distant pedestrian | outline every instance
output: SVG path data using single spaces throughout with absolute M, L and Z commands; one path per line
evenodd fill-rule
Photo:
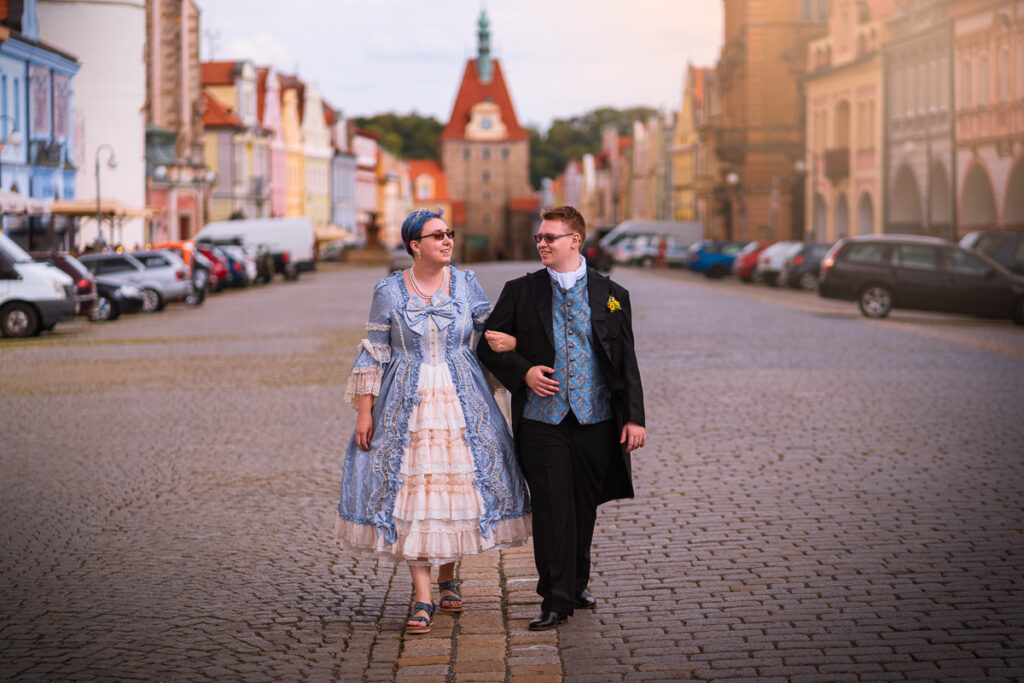
M 609 500 L 633 496 L 629 451 L 645 446 L 643 391 L 634 347 L 629 292 L 589 266 L 579 251 L 587 233 L 584 219 L 574 207 L 565 206 L 541 212 L 542 222 L 534 237 L 544 268 L 507 283 L 495 306 L 477 350 L 483 362 L 512 393 L 512 421 L 518 454 L 532 495 L 535 560 L 539 576 L 537 591 L 542 598 L 541 615 L 530 624 L 530 630 L 552 629 L 573 613 L 574 607 L 593 608 L 597 600 L 589 593 L 590 552 L 598 505 Z M 504 351 L 507 335 L 514 336 L 516 348 Z
M 656 268 L 662 269 L 667 267 L 667 257 L 668 241 L 666 235 L 663 234 L 659 236 L 657 246 L 657 253 Z
M 401 231 L 404 247 L 414 258 L 413 266 L 379 281 L 374 290 L 367 330 L 348 381 L 346 399 L 358 412 L 356 427 L 347 449 L 335 528 L 337 537 L 349 548 L 375 553 L 384 560 L 408 562 L 414 585 L 414 605 L 405 631 L 413 635 L 429 632 L 435 607 L 431 594 L 431 567 L 437 567 L 441 610 L 457 612 L 464 608 L 455 577 L 458 560 L 489 549 L 522 545 L 528 538 L 531 524 L 529 495 L 515 458 L 510 429 L 495 400 L 473 347 L 491 308 L 474 273 L 450 266 L 455 236 L 438 213 L 421 209 L 407 216 Z M 511 346 L 515 341 L 507 337 L 494 342 Z

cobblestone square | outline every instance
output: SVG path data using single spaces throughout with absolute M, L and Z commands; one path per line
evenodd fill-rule
M 461 568 L 468 608 L 459 616 L 439 614 L 428 637 L 403 636 L 411 592 L 408 571 L 348 556 L 333 541 L 333 521 L 342 457 L 355 420 L 342 395 L 379 269 L 328 266 L 295 282 L 215 295 L 197 310 L 178 306 L 105 324 L 69 323 L 35 340 L 0 340 L 0 456 L 3 520 L 0 530 L 0 679 L 84 680 L 613 681 L 711 679 L 802 680 L 1021 679 L 1024 675 L 1024 330 L 1009 323 L 898 312 L 884 322 L 862 319 L 854 305 L 676 272 L 617 270 L 612 276 L 630 289 L 648 416 L 648 446 L 633 457 L 637 498 L 601 506 L 595 539 L 592 590 L 600 602 L 553 632 L 532 633 L 525 627 L 539 609 L 530 547 L 467 559 Z M 493 302 L 505 280 L 534 268 L 531 264 L 474 265 Z

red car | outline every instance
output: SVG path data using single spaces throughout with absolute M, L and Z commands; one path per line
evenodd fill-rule
M 66 273 L 75 281 L 77 300 L 76 314 L 89 316 L 92 312 L 98 298 L 95 278 L 92 274 L 78 259 L 66 252 L 52 250 L 50 251 L 36 251 L 30 252 L 30 256 L 36 261 L 49 263 Z
M 732 266 L 732 274 L 745 282 L 753 282 L 753 274 L 758 261 L 758 257 L 763 250 L 776 242 L 775 241 L 753 241 L 747 244 L 737 255 Z
M 196 249 L 212 263 L 210 288 L 214 291 L 219 291 L 228 285 L 230 276 L 227 261 L 215 246 L 203 243 L 196 243 Z

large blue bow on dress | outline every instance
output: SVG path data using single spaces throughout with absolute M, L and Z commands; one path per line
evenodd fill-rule
M 406 307 L 405 316 L 410 329 L 422 336 L 427 333 L 427 320 L 432 320 L 438 329 L 444 329 L 456 318 L 453 309 L 453 299 L 437 291 L 432 298 L 430 304 L 424 304 L 422 299 L 416 296 L 411 296 Z

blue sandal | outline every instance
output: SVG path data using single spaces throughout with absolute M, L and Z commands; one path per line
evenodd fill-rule
M 431 628 L 431 618 L 434 614 L 435 606 L 433 602 L 429 604 L 422 602 L 416 602 L 413 607 L 413 613 L 424 611 L 427 613 L 427 617 L 419 616 L 411 616 L 408 620 L 406 627 L 406 634 L 424 634 L 429 632 Z M 412 622 L 419 622 L 421 626 L 412 625 Z
M 463 606 L 461 596 L 458 589 L 459 583 L 456 579 L 438 583 L 439 592 L 448 591 L 455 595 L 442 595 L 440 599 L 440 608 L 446 612 L 459 612 L 463 611 Z

